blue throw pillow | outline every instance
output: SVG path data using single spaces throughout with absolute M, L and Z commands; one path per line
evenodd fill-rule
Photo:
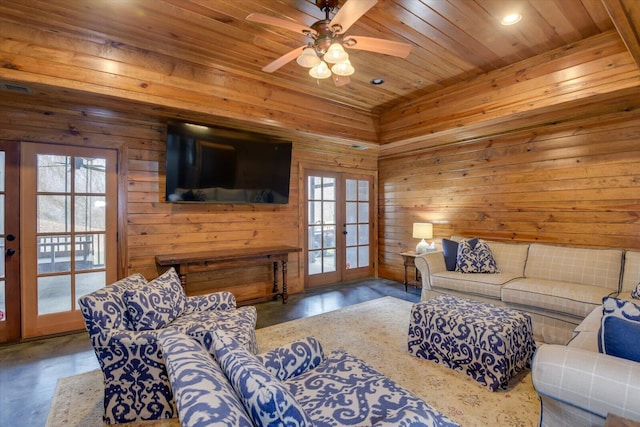
M 215 356 L 219 364 L 241 400 L 246 410 L 256 425 L 267 426 L 300 427 L 313 426 L 311 419 L 282 382 L 273 376 L 265 366 L 261 364 L 257 357 L 243 347 L 233 338 L 219 330 L 213 332 L 213 340 Z
M 638 362 L 640 362 L 640 307 L 632 302 L 610 297 L 605 297 L 603 301 L 603 316 L 598 336 L 599 351 L 602 353 Z
M 458 242 L 447 239 L 442 239 L 442 247 L 447 271 L 454 271 L 456 266 L 457 252 L 458 246 Z
M 635 289 L 632 290 L 631 293 L 632 298 L 636 299 L 640 299 L 640 284 L 639 282 Z
M 442 239 L 442 244 L 446 267 L 448 271 L 455 271 L 457 263 L 457 256 L 459 243 L 455 241 L 447 239 Z M 477 244 L 479 238 L 474 238 L 466 240 L 474 249 Z

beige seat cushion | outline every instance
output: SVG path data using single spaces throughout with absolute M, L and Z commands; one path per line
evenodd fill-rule
M 499 300 L 501 296 L 501 289 L 504 284 L 518 277 L 517 275 L 505 273 L 490 274 L 480 273 L 464 273 L 452 271 L 444 271 L 431 275 L 431 284 L 433 288 L 437 288 L 453 290 L 466 293 L 485 296 Z
M 571 315 L 581 318 L 585 317 L 601 304 L 604 297 L 612 293 L 612 290 L 604 287 L 585 285 L 548 280 L 523 278 L 513 280 L 502 287 L 501 299 L 505 302 L 534 307 Z

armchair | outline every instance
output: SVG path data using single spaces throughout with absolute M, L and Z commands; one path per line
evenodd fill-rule
M 159 332 L 169 326 L 195 338 L 212 353 L 212 330 L 219 328 L 232 335 L 253 354 L 257 351 L 255 332 L 257 313 L 255 307 L 237 307 L 234 295 L 226 291 L 191 297 L 185 295 L 176 271 L 172 268 L 151 282 L 137 273 L 80 298 L 79 304 L 90 340 L 103 373 L 104 383 L 104 421 L 110 424 L 175 417 L 177 413 L 164 361 L 158 341 Z
M 575 335 L 566 346 L 545 344 L 539 347 L 532 362 L 532 383 L 541 400 L 541 412 L 540 427 L 571 427 L 575 426 L 602 427 L 609 413 L 640 423 L 640 362 L 637 358 L 640 340 L 638 327 L 633 312 L 635 304 L 614 298 L 605 298 L 602 306 L 595 309 L 587 316 L 575 330 Z M 620 351 L 636 351 L 635 357 L 623 358 Z
M 541 400 L 541 412 L 540 427 L 567 427 L 578 426 L 603 427 L 608 413 L 613 413 L 640 422 L 640 363 L 576 347 L 549 344 L 545 344 L 538 349 L 533 362 L 532 373 L 533 384 Z

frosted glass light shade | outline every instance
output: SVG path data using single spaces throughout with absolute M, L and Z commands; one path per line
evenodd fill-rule
M 325 79 L 330 77 L 331 75 L 331 71 L 328 67 L 327 64 L 323 61 L 321 61 L 319 65 L 310 69 L 309 74 L 313 77 L 317 79 Z
M 355 70 L 354 69 L 349 60 L 347 60 L 336 64 L 332 66 L 331 71 L 335 74 L 341 76 L 349 76 L 353 74 Z
M 349 56 L 348 55 L 340 43 L 334 42 L 336 43 L 331 44 L 324 56 L 324 60 L 329 63 L 336 63 L 343 62 L 347 60 Z
M 296 61 L 299 65 L 303 67 L 310 68 L 315 67 L 319 65 L 321 61 L 317 55 L 315 50 L 311 47 L 306 47 L 298 57 Z

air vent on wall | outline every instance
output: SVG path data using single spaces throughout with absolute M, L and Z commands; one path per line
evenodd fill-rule
M 18 84 L 4 83 L 0 82 L 0 89 L 13 92 L 26 94 L 30 94 L 33 92 L 32 91 L 29 87 L 17 85 Z

